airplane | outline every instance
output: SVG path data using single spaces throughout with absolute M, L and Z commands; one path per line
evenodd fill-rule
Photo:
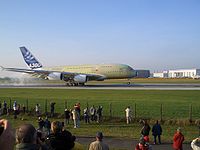
M 48 80 L 61 80 L 66 82 L 66 85 L 71 86 L 85 85 L 86 82 L 94 80 L 98 81 L 102 81 L 108 79 L 128 79 L 128 80 L 136 76 L 138 74 L 137 73 L 134 69 L 129 66 L 125 64 L 107 64 L 87 65 L 66 66 L 48 67 L 43 67 L 43 66 L 34 56 L 27 48 L 23 46 L 24 47 L 20 47 L 21 52 L 25 62 L 27 63 L 28 69 L 12 68 L 5 68 L 1 66 L 2 70 L 31 74 L 33 76 L 34 76 Z M 130 84 L 130 82 L 127 83 Z

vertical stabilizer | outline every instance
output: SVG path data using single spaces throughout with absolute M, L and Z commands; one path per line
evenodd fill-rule
M 25 48 L 27 47 L 20 47 L 21 52 L 23 56 L 24 60 L 28 66 L 29 67 L 32 69 L 42 68 L 42 64 L 34 57 L 28 49 Z

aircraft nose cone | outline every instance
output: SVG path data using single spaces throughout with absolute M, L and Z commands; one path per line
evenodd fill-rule
M 131 70 L 130 76 L 131 78 L 137 76 L 137 73 L 134 69 L 132 72 Z

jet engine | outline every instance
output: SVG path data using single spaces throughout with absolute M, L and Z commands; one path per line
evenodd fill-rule
M 57 72 L 53 72 L 51 73 L 47 76 L 48 81 L 49 80 L 62 80 L 62 73 Z
M 73 80 L 78 83 L 83 83 L 87 82 L 87 76 L 85 75 L 80 75 L 82 74 L 74 76 Z

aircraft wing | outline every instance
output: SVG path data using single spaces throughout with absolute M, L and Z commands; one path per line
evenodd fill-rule
M 68 72 L 54 71 L 50 70 L 52 71 L 37 69 L 28 69 L 12 68 L 5 68 L 1 66 L 0 66 L 2 70 L 16 72 L 22 73 L 26 73 L 32 75 L 32 76 L 41 78 L 46 79 L 51 79 L 49 78 L 53 79 L 53 78 L 62 80 L 63 79 L 67 79 L 63 81 L 66 81 L 74 79 L 74 77 L 79 75 L 83 75 L 87 77 L 87 80 L 96 80 L 101 81 L 105 79 L 105 76 L 96 74 L 90 74 L 78 73 Z

